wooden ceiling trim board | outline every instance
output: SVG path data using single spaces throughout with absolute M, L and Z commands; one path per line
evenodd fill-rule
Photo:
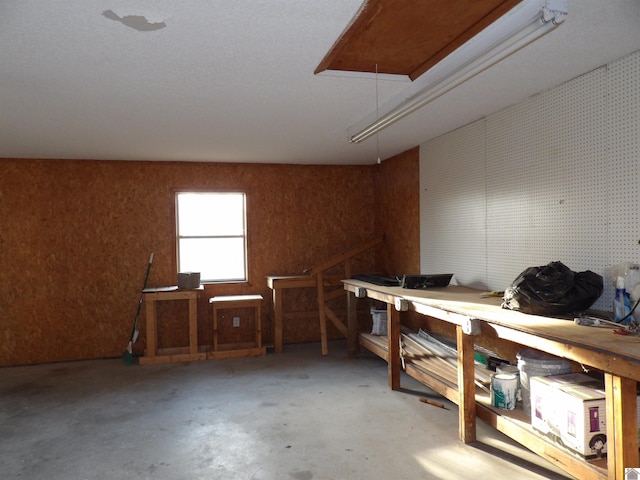
M 316 74 L 326 70 L 337 70 L 372 73 L 376 71 L 383 74 L 407 75 L 413 80 L 419 76 L 519 3 L 522 0 L 367 0 L 362 6 L 347 28 L 339 38 L 315 70 Z
M 314 75 L 327 70 L 333 70 L 332 66 L 345 46 L 349 45 L 351 38 L 355 36 L 358 30 L 359 29 L 353 26 L 360 21 L 361 17 L 365 16 L 364 13 L 370 6 L 371 1 L 365 0 L 358 11 L 343 32 L 334 43 L 334 44 L 314 71 Z M 358 70 L 349 70 L 353 72 Z M 370 72 L 370 69 L 365 71 Z
M 463 45 L 480 32 L 496 21 L 522 1 L 523 0 L 507 0 L 499 2 L 494 9 L 482 18 L 479 19 L 476 23 L 447 45 L 410 73 L 409 76 L 413 81 L 441 61 L 458 48 Z

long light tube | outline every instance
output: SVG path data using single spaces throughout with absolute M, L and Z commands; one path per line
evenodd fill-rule
M 440 68 L 434 67 L 417 79 L 407 91 L 403 93 L 401 99 L 390 102 L 380 109 L 382 114 L 349 137 L 350 143 L 359 143 L 438 98 L 547 33 L 564 21 L 567 11 L 566 0 L 547 0 L 542 3 L 538 0 L 524 5 L 507 14 L 490 28 L 481 33 L 472 41 L 468 42 L 451 54 L 449 58 L 444 60 L 449 66 Z M 356 130 L 356 125 L 348 130 Z

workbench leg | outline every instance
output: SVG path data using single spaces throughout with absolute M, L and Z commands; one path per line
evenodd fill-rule
M 198 353 L 197 326 L 197 298 L 191 298 L 187 301 L 189 302 L 188 308 L 189 320 L 189 350 L 190 354 L 194 354 Z
M 462 326 L 456 326 L 457 340 L 458 369 L 459 409 L 459 435 L 461 440 L 465 443 L 470 443 L 476 441 L 476 413 L 475 390 L 474 342 L 472 336 L 464 334 Z
M 151 357 L 155 357 L 157 353 L 157 330 L 156 311 L 155 300 L 151 300 L 145 299 L 146 307 L 145 305 L 146 327 L 146 356 Z
M 388 356 L 388 375 L 389 387 L 393 390 L 400 390 L 401 361 L 400 356 L 400 313 L 393 304 L 387 304 Z
M 324 286 L 323 273 L 321 272 L 316 275 L 317 281 L 317 296 L 319 312 L 320 326 L 321 345 L 322 355 L 328 355 L 327 329 L 326 320 L 325 307 L 324 290 Z
M 640 467 L 638 451 L 638 427 L 636 390 L 637 386 L 636 381 L 605 373 L 607 436 L 607 459 L 609 479 L 624 480 L 624 468 Z
M 282 289 L 277 288 L 274 286 L 272 294 L 274 311 L 274 349 L 275 353 L 282 353 L 283 349 L 283 320 Z
M 259 305 L 255 307 L 256 320 L 256 344 L 257 348 L 262 348 L 262 316 L 261 305 Z
M 352 292 L 347 292 L 347 330 L 348 334 L 347 337 L 348 357 L 352 358 L 356 356 L 358 351 L 357 310 L 357 299 Z
M 218 351 L 218 310 L 215 304 L 212 309 L 213 319 L 213 351 L 216 352 Z

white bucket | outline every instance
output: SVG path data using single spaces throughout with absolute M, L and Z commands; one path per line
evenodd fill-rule
M 517 366 L 508 364 L 501 364 L 496 367 L 496 373 L 507 374 L 511 374 L 516 376 L 517 380 L 517 393 L 516 398 L 518 402 L 522 402 L 522 397 L 520 381 L 520 372 Z
M 512 410 L 516 408 L 517 399 L 518 379 L 516 375 L 508 373 L 496 373 L 491 375 L 491 386 L 490 390 L 491 394 L 491 405 L 495 407 L 508 410 Z
M 529 391 L 530 378 L 534 376 L 547 376 L 571 373 L 571 363 L 564 359 L 537 350 L 527 349 L 517 353 L 518 364 L 518 368 L 520 372 L 520 379 L 522 400 L 523 412 L 530 417 L 531 413 L 530 390 Z

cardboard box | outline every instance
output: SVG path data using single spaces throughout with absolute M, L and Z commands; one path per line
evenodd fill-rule
M 531 408 L 531 423 L 533 428 L 557 444 L 565 447 L 586 459 L 602 457 L 607 452 L 605 397 L 604 384 L 597 379 L 581 373 L 567 374 L 541 377 L 535 376 L 530 378 Z

